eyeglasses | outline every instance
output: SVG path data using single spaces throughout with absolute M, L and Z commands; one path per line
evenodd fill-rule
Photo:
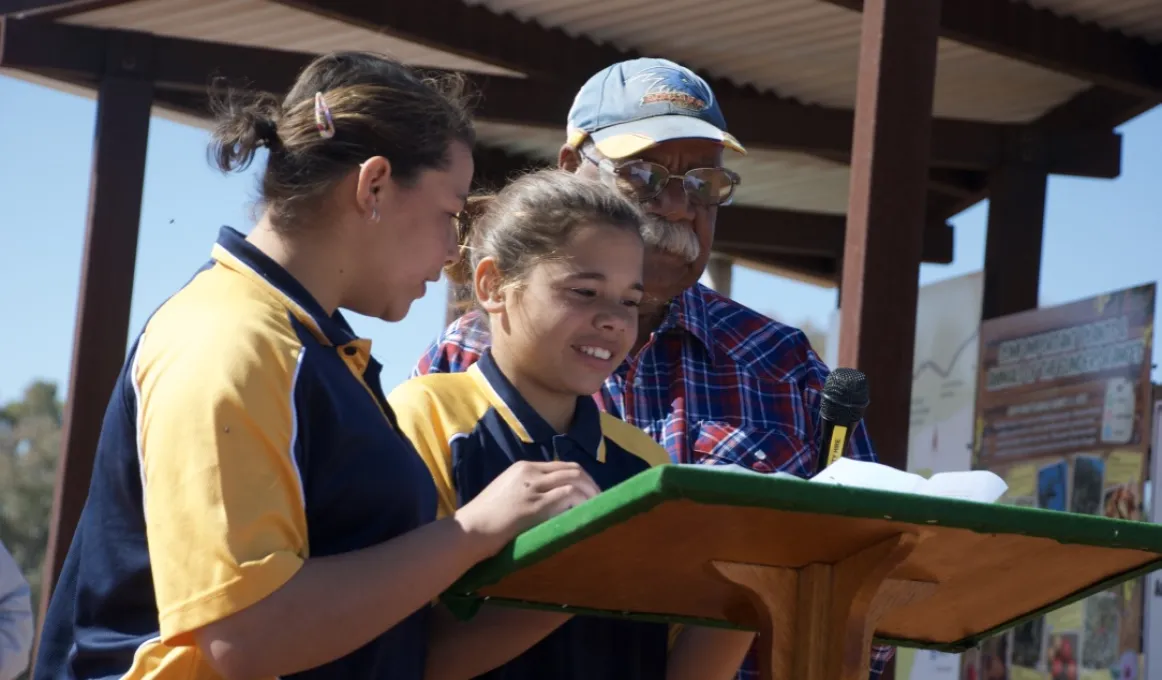
M 617 189 L 641 202 L 648 202 L 658 197 L 666 188 L 671 180 L 680 178 L 686 195 L 691 202 L 706 206 L 729 205 L 736 188 L 740 183 L 740 176 L 731 170 L 721 167 L 694 168 L 681 175 L 674 175 L 663 165 L 643 160 L 633 160 L 616 163 L 609 159 L 598 159 L 582 151 L 582 155 L 614 178 Z

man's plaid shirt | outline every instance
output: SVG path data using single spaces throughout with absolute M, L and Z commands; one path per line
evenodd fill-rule
M 806 478 L 813 473 L 821 442 L 819 403 L 828 370 L 800 330 L 773 321 L 697 283 L 672 302 L 662 323 L 639 353 L 622 364 L 595 396 L 602 409 L 640 428 L 664 446 L 676 463 L 737 464 L 761 472 L 782 471 Z M 412 374 L 465 371 L 489 344 L 489 331 L 481 313 L 473 310 L 451 324 L 421 359 Z M 862 460 L 877 460 L 862 422 L 852 433 L 850 456 Z M 894 649 L 876 646 L 871 653 L 871 680 L 877 680 Z M 751 651 L 736 680 L 751 680 L 758 677 L 757 660 Z

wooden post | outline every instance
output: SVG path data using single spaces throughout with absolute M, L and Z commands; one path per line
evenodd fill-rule
M 69 385 L 63 422 L 61 458 L 58 467 L 46 555 L 38 621 L 42 621 L 87 497 L 97 445 L 108 400 L 126 357 L 129 316 L 134 277 L 153 88 L 147 76 L 149 56 L 148 35 L 111 38 L 104 76 L 98 90 L 94 146 L 89 205 L 80 280 Z
M 1038 304 L 1048 174 L 1043 163 L 1016 160 L 1005 164 L 991 173 L 989 179 L 989 198 L 982 306 L 982 321 L 1036 308 Z
M 777 567 L 715 560 L 711 564 L 720 576 L 745 590 L 760 617 L 758 646 L 762 651 L 759 676 L 764 680 L 866 680 L 869 673 L 869 654 L 876 625 L 889 611 L 928 596 L 936 587 L 935 583 L 890 578 L 893 571 L 908 558 L 919 541 L 914 534 L 898 534 L 834 564 L 808 564 L 799 568 Z
M 725 297 L 730 297 L 732 293 L 732 284 L 733 262 L 732 258 L 715 253 L 709 258 L 704 275 L 704 284 Z
M 447 283 L 446 304 L 446 309 L 444 327 L 445 328 L 467 311 L 469 307 L 470 292 L 467 287 L 459 288 L 450 282 Z
M 850 193 L 843 263 L 839 365 L 857 368 L 867 374 L 872 397 L 866 416 L 867 427 L 881 461 L 896 468 L 906 467 L 918 279 L 925 219 L 932 106 L 941 3 L 928 0 L 866 0 L 863 6 L 860 56 L 853 138 Z

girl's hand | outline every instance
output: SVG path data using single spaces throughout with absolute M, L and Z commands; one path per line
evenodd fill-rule
M 522 531 L 582 503 L 598 494 L 600 490 L 590 476 L 576 463 L 559 461 L 549 462 L 518 461 L 507 469 L 473 499 L 458 510 L 454 516 L 468 535 L 479 541 L 482 559 L 495 553 Z

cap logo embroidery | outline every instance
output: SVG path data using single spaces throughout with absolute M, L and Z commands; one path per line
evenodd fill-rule
M 707 109 L 710 96 L 699 97 L 698 95 L 709 95 L 697 81 L 691 80 L 681 69 L 665 66 L 655 66 L 644 70 L 629 78 L 627 82 L 643 82 L 647 87 L 640 100 L 641 105 L 653 103 L 669 103 L 675 106 L 694 111 Z

